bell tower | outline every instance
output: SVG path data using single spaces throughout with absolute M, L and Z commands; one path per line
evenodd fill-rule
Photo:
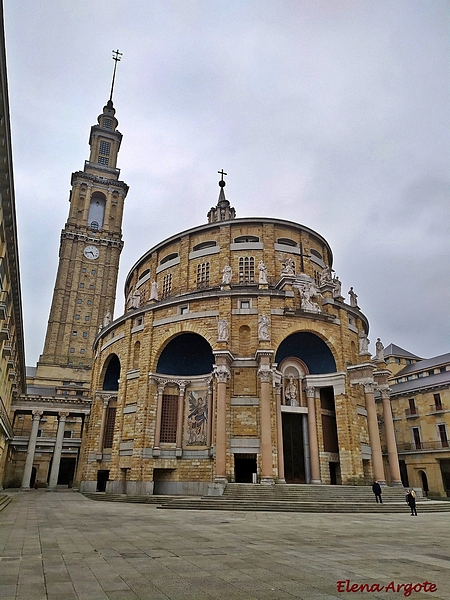
M 123 246 L 122 235 L 122 223 L 124 203 L 128 190 L 127 184 L 119 179 L 120 171 L 116 166 L 122 135 L 117 128 L 118 124 L 112 99 L 117 63 L 122 55 L 117 51 L 113 51 L 115 63 L 110 97 L 91 129 L 89 139 L 90 153 L 82 171 L 72 173 L 71 183 L 69 215 L 60 239 L 59 262 L 43 352 L 39 359 L 34 380 L 35 385 L 62 385 L 66 382 L 89 384 L 92 362 L 92 347 L 94 339 L 100 327 L 111 320 L 114 310 L 120 254 Z

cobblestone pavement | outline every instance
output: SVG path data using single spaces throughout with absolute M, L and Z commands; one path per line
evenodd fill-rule
M 12 494 L 13 500 L 0 514 L 0 600 L 204 600 L 215 599 L 238 600 L 279 600 L 376 599 L 425 598 L 450 600 L 450 515 L 446 513 L 411 516 L 406 505 L 404 514 L 363 515 L 163 510 L 150 505 L 101 502 L 92 501 L 76 492 L 33 491 Z M 417 585 L 411 592 L 408 584 Z

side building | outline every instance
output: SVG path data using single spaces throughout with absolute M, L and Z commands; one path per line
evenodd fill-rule
M 361 484 L 387 480 L 383 463 L 374 394 L 377 389 L 383 390 L 386 421 L 390 421 L 388 480 L 401 486 L 387 380 L 389 373 L 380 353 L 374 360 L 368 350 L 368 322 L 351 287 L 348 303 L 341 294 L 341 283 L 334 273 L 331 247 L 320 234 L 297 222 L 268 218 L 238 218 L 226 197 L 222 178 L 218 202 L 208 213 L 208 223 L 182 232 L 160 242 L 139 259 L 129 273 L 125 285 L 126 312 L 100 331 L 95 341 L 91 393 L 93 403 L 79 473 L 80 490 L 135 494 L 219 494 L 226 482 Z
M 404 486 L 422 488 L 425 495 L 450 496 L 450 353 L 423 360 L 394 345 L 386 347 L 386 357 L 388 368 L 394 373 L 389 381 L 391 399 L 397 442 L 401 475 Z M 387 447 L 384 453 L 387 457 Z M 384 440 L 384 429 L 382 433 Z
M 8 474 L 11 470 L 13 450 L 11 444 L 13 437 L 13 427 L 10 415 L 11 406 L 15 397 L 25 392 L 25 361 L 18 245 L 14 187 L 9 107 L 3 12 L 3 8 L 0 3 L 0 159 L 0 489 L 7 485 Z

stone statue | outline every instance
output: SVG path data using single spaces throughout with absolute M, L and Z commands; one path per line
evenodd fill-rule
M 320 313 L 321 311 L 319 304 L 318 304 L 312 300 L 315 297 L 322 297 L 322 295 L 313 283 L 304 282 L 302 286 L 299 289 L 301 300 L 301 309 L 311 312 Z
M 223 275 L 222 280 L 222 285 L 228 285 L 231 283 L 232 275 L 232 270 L 229 264 L 227 264 L 221 271 Z
M 139 308 L 140 304 L 141 295 L 139 291 L 137 290 L 135 290 L 133 294 L 132 299 L 131 307 L 134 309 L 135 309 Z
M 353 291 L 353 287 L 351 287 L 348 293 L 350 297 L 350 306 L 355 307 L 357 307 L 357 296 L 355 292 Z
M 337 276 L 333 278 L 332 282 L 334 287 L 333 292 L 333 298 L 337 298 L 341 297 L 342 293 L 341 292 L 341 282 Z
M 358 336 L 359 348 L 359 353 L 360 355 L 367 354 L 368 352 L 368 345 L 370 341 L 367 336 L 367 334 L 363 331 L 361 331 Z
M 108 310 L 104 317 L 103 322 L 103 326 L 105 327 L 109 325 L 112 319 L 112 317 L 110 311 Z
M 150 300 L 158 300 L 158 286 L 156 281 L 154 279 L 151 285 Z
M 297 387 L 292 374 L 289 374 L 289 383 L 286 385 L 284 394 L 285 400 L 286 405 L 291 406 L 298 406 L 297 393 Z
M 322 271 L 320 275 L 320 283 L 321 287 L 323 285 L 332 283 L 332 271 L 330 267 L 325 267 Z
M 270 319 L 264 314 L 263 314 L 259 317 L 258 324 L 258 339 L 261 340 L 270 340 L 270 335 L 269 331 Z
M 218 341 L 228 341 L 228 323 L 227 319 L 217 319 L 218 329 Z
M 287 258 L 282 264 L 281 275 L 295 275 L 295 265 L 294 261 L 290 258 Z
M 268 284 L 268 280 L 267 276 L 268 274 L 268 270 L 266 266 L 262 260 L 260 260 L 258 265 L 259 273 L 259 284 Z
M 377 361 L 384 362 L 384 347 L 380 339 L 381 338 L 377 338 L 376 347 L 376 354 L 375 358 Z

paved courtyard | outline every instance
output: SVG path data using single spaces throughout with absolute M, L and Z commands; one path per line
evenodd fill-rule
M 0 600 L 207 600 L 211 599 L 248 600 L 301 599 L 305 600 L 402 598 L 448 600 L 450 596 L 450 513 L 426 514 L 410 517 L 407 505 L 403 514 L 363 515 L 161 510 L 150 505 L 98 502 L 90 500 L 75 492 L 32 491 L 12 494 L 13 500 L 0 514 Z

